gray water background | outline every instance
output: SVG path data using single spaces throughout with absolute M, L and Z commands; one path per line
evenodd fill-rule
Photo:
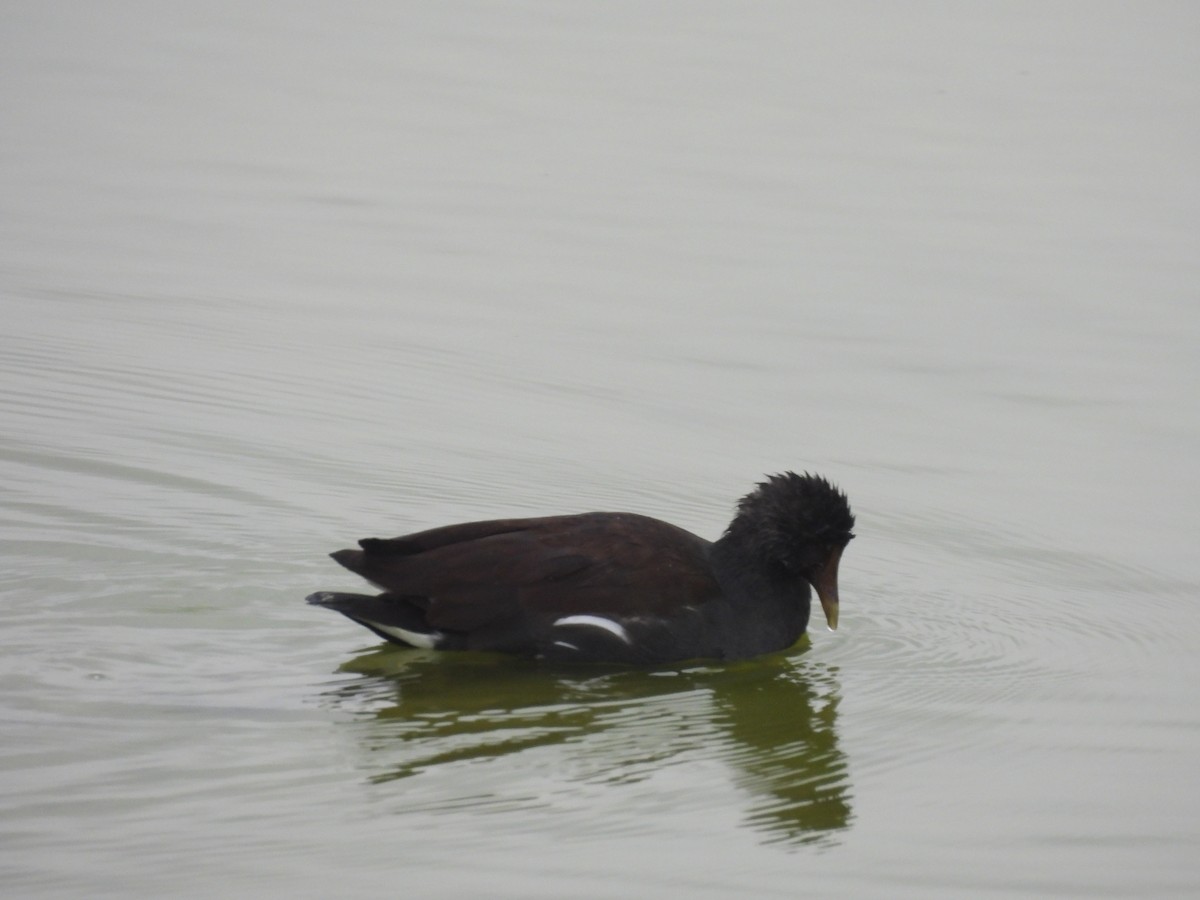
M 127 3 L 7 4 L 0 19 L 0 878 L 9 897 L 332 896 L 384 892 L 414 897 L 1191 897 L 1200 886 L 1197 501 L 1200 240 L 1200 12 L 1188 3 L 826 4 L 756 3 Z M 860 522 L 842 569 L 843 626 L 763 661 L 642 671 L 553 671 L 521 661 L 388 650 L 350 623 L 301 602 L 312 589 L 355 586 L 324 554 L 353 540 L 469 519 L 603 509 L 647 512 L 714 538 L 756 478 L 781 469 L 819 470 L 847 490 Z

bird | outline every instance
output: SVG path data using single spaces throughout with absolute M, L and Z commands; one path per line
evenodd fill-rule
M 514 654 L 554 662 L 612 663 L 647 666 L 691 660 L 739 660 L 788 649 L 806 632 L 814 589 L 830 629 L 837 629 L 839 614 L 838 570 L 856 521 L 844 493 L 820 475 L 789 472 L 768 476 L 738 502 L 733 519 L 718 540 L 710 541 L 662 520 L 629 512 L 599 512 L 531 518 L 514 518 L 453 524 L 398 537 L 361 539 L 357 548 L 330 553 L 339 564 L 383 590 L 377 594 L 320 591 L 307 596 L 308 603 L 337 611 L 389 642 L 409 647 L 451 651 L 472 650 Z

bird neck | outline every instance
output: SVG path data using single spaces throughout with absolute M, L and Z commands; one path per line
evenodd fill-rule
M 777 603 L 794 607 L 798 600 L 806 605 L 809 597 L 808 583 L 802 579 L 776 573 L 756 552 L 755 548 L 735 534 L 727 534 L 709 547 L 710 561 L 725 594 L 736 601 L 752 602 L 757 605 Z
M 811 591 L 807 582 L 801 578 L 781 577 L 774 574 L 766 563 L 737 541 L 723 538 L 709 547 L 710 563 L 728 603 L 718 611 L 719 627 L 739 635 L 739 646 L 731 648 L 731 656 L 746 656 L 783 649 L 793 644 L 806 629 L 811 612 Z

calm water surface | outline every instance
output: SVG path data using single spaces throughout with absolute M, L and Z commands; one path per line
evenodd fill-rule
M 1197 502 L 1200 183 L 1200 17 L 1185 3 L 801 8 L 792 4 L 531 4 L 28 4 L 4 10 L 0 62 L 0 553 L 0 881 L 17 897 L 330 896 L 385 891 L 415 897 L 1171 897 L 1200 891 Z M 730 666 L 558 670 L 515 659 L 383 649 L 363 629 L 301 602 L 311 590 L 354 586 L 324 554 L 353 540 L 475 518 L 621 508 L 660 516 L 714 538 L 757 477 L 787 468 L 820 470 L 848 491 L 860 532 L 843 562 L 843 629 L 816 632 L 788 653 Z

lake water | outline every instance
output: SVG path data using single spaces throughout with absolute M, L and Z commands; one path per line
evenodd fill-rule
M 0 418 L 0 882 L 11 897 L 399 896 L 437 898 L 1194 896 L 1200 889 L 1200 633 L 1195 462 L 1200 455 L 1200 13 L 1190 4 L 531 3 L 10 4 L 0 16 Z M 472 519 L 607 509 L 655 514 L 713 539 L 764 472 L 818 470 L 847 490 L 860 524 L 842 565 L 842 629 L 815 632 L 789 653 L 727 666 L 558 670 L 519 660 L 386 649 L 353 623 L 302 603 L 307 592 L 357 586 L 324 555 L 355 540 Z

